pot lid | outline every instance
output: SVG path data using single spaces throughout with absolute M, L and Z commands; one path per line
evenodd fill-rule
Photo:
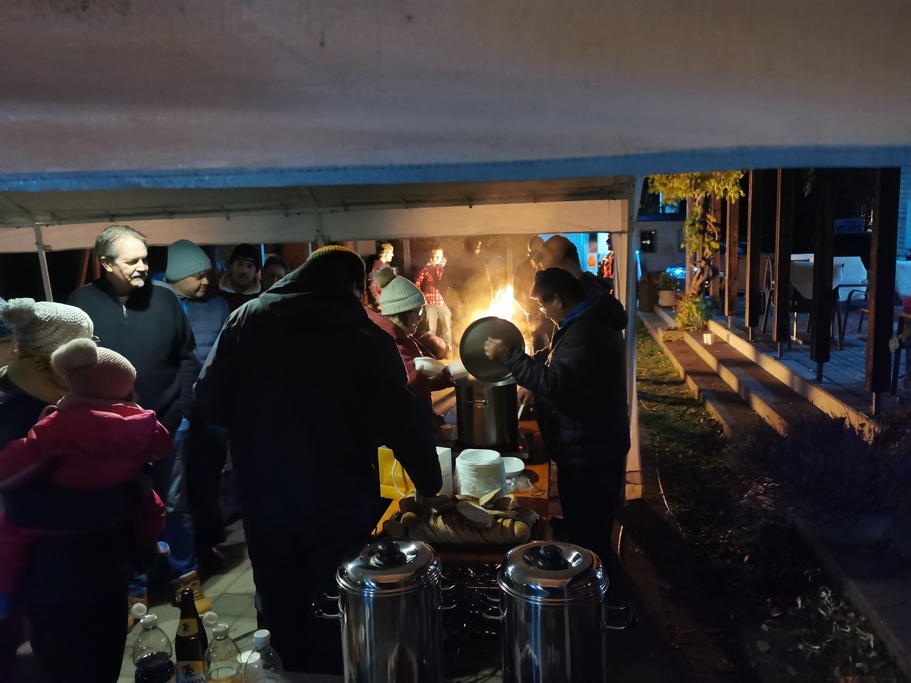
M 537 541 L 516 547 L 507 553 L 498 575 L 498 582 L 504 593 L 532 603 L 563 603 L 595 600 L 599 602 L 603 600 L 608 584 L 601 562 L 595 554 L 588 550 L 568 543 L 545 541 Z
M 498 317 L 490 316 L 472 322 L 466 329 L 461 338 L 459 347 L 460 359 L 466 368 L 475 378 L 489 382 L 498 382 L 511 376 L 510 371 L 501 364 L 488 358 L 484 352 L 484 344 L 489 337 L 503 340 L 508 346 L 515 346 L 524 350 L 525 346 L 524 338 L 518 327 L 509 321 Z
M 356 558 L 342 564 L 338 569 L 336 577 L 339 587 L 352 592 L 408 592 L 422 588 L 426 585 L 438 583 L 441 572 L 440 562 L 433 550 L 423 542 L 405 538 L 387 538 L 366 546 Z

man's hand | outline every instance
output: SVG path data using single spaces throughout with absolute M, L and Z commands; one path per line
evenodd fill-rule
M 490 359 L 499 362 L 508 347 L 503 340 L 491 338 L 489 337 L 484 344 L 484 351 L 486 356 Z
M 517 404 L 521 406 L 534 405 L 534 394 L 528 389 L 524 387 L 519 387 L 517 390 Z

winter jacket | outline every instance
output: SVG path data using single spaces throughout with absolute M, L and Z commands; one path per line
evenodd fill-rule
M 48 483 L 81 490 L 98 490 L 122 484 L 139 474 L 147 464 L 169 453 L 173 442 L 167 431 L 157 420 L 154 412 L 132 404 L 87 401 L 65 396 L 58 406 L 32 427 L 27 437 L 12 441 L 0 452 L 0 490 L 17 486 L 41 472 L 45 472 Z
M 225 321 L 230 313 L 229 306 L 226 299 L 211 293 L 199 299 L 189 299 L 178 294 L 169 283 L 154 281 L 154 284 L 168 288 L 176 295 L 188 317 L 191 329 L 193 333 L 196 345 L 196 354 L 200 364 L 204 363 L 220 332 Z
M 617 311 L 612 296 L 597 295 L 588 298 L 567 316 L 554 336 L 549 356 L 544 363 L 536 362 L 520 349 L 508 347 L 500 362 L 511 371 L 518 384 L 534 393 L 539 425 L 544 442 L 555 462 L 588 462 L 602 460 L 618 453 L 626 454 L 630 444 L 626 380 L 625 342 L 621 333 L 628 319 L 622 307 Z
M 307 263 L 258 298 L 231 314 L 195 388 L 200 411 L 207 422 L 228 427 L 230 448 L 246 522 L 288 525 L 288 515 L 339 514 L 337 522 L 370 529 L 377 520 L 378 482 L 375 467 L 378 445 L 391 447 L 421 493 L 432 494 L 443 485 L 433 437 L 430 406 L 408 390 L 403 363 L 392 338 L 369 320 L 365 307 L 350 291 L 307 291 Z
M 244 292 L 236 292 L 231 285 L 229 273 L 225 273 L 219 280 L 218 287 L 216 294 L 224 299 L 228 304 L 231 312 L 237 309 L 245 303 L 260 296 L 262 289 L 261 283 L 257 278 Z
M 73 292 L 67 302 L 82 309 L 90 316 L 94 324 L 94 333 L 100 340 L 100 344 L 125 356 L 137 370 L 135 389 L 138 402 L 145 408 L 155 411 L 159 420 L 171 434 L 176 432 L 183 416 L 189 417 L 193 411 L 193 384 L 199 372 L 200 364 L 196 356 L 195 341 L 188 319 L 177 297 L 167 288 L 148 283 L 134 291 L 123 306 L 113 294 L 106 280 L 102 278 Z
M 392 321 L 375 311 L 368 308 L 367 313 L 370 319 L 394 339 L 408 376 L 408 388 L 418 396 L 432 404 L 431 392 L 448 388 L 454 386 L 451 377 L 447 372 L 437 378 L 431 379 L 419 372 L 415 366 L 414 359 L 418 357 L 426 357 L 439 358 L 445 357 L 448 347 L 443 340 L 427 332 L 416 335 L 410 335 Z

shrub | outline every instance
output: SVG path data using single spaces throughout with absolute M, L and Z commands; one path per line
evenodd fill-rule
M 657 279 L 657 285 L 659 290 L 664 291 L 669 291 L 673 290 L 676 291 L 676 279 L 667 272 L 661 272 Z
M 906 492 L 911 484 L 911 450 L 907 437 L 911 428 L 897 419 L 869 443 L 860 432 L 839 419 L 817 412 L 791 424 L 784 436 L 763 423 L 729 444 L 728 454 L 733 466 L 758 488 L 770 494 L 776 506 L 794 511 L 812 522 L 821 523 L 862 515 L 902 515 L 910 508 Z

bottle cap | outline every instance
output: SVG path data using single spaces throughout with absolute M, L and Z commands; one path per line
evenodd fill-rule
M 142 630 L 150 630 L 156 627 L 158 619 L 157 615 L 153 614 L 147 614 L 141 618 L 140 623 Z
M 271 637 L 270 631 L 266 629 L 261 629 L 254 632 L 253 638 L 254 648 L 258 650 L 265 648 L 269 645 Z
M 201 618 L 204 625 L 210 628 L 214 627 L 216 625 L 218 618 L 217 614 L 213 611 L 208 611 Z
M 141 602 L 138 602 L 133 604 L 130 610 L 130 613 L 135 619 L 140 620 L 148 613 L 148 609 L 147 605 Z
M 221 637 L 226 636 L 229 630 L 229 625 L 226 623 L 217 623 L 212 629 L 213 635 L 217 638 Z
M 237 657 L 238 661 L 244 664 L 252 663 L 261 660 L 261 654 L 255 650 L 250 650 L 240 653 Z

